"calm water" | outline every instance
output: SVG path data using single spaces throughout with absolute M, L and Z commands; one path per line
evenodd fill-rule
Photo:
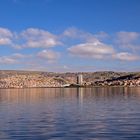
M 77 89 L 67 88 L 65 89 L 61 88 L 39 89 L 1 89 L 0 92 L 0 140 L 140 140 L 140 88 L 81 88 Z

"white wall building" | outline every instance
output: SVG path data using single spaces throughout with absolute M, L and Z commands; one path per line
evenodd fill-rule
M 77 83 L 78 85 L 82 85 L 83 83 L 83 75 L 81 74 L 80 73 L 77 77 Z

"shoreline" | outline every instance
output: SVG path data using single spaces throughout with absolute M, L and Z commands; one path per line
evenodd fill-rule
M 0 90 L 3 89 L 40 89 L 38 88 L 45 89 L 50 89 L 48 88 L 53 89 L 51 88 L 61 89 L 74 88 L 74 89 L 81 88 L 86 88 L 84 89 L 89 88 L 136 88 L 140 87 L 140 86 L 76 86 L 78 87 L 75 86 L 71 87 L 73 86 L 69 87 L 28 87 L 16 88 L 12 87 L 6 88 L 0 88 Z

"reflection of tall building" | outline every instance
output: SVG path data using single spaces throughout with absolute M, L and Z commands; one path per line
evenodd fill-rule
M 84 93 L 83 88 L 77 88 L 77 96 L 79 100 L 79 102 L 82 106 L 83 102 L 83 91 Z
M 77 83 L 78 85 L 82 85 L 83 83 L 83 75 L 81 74 L 80 73 L 77 77 Z

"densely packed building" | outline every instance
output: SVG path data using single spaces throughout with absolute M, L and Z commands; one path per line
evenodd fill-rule
M 53 73 L 41 72 L 37 72 L 11 71 L 0 71 L 0 88 L 21 88 L 40 87 L 56 87 L 75 86 L 83 86 L 87 87 L 98 86 L 140 86 L 140 77 L 139 73 L 134 74 L 126 73 L 105 72 L 85 73 Z

